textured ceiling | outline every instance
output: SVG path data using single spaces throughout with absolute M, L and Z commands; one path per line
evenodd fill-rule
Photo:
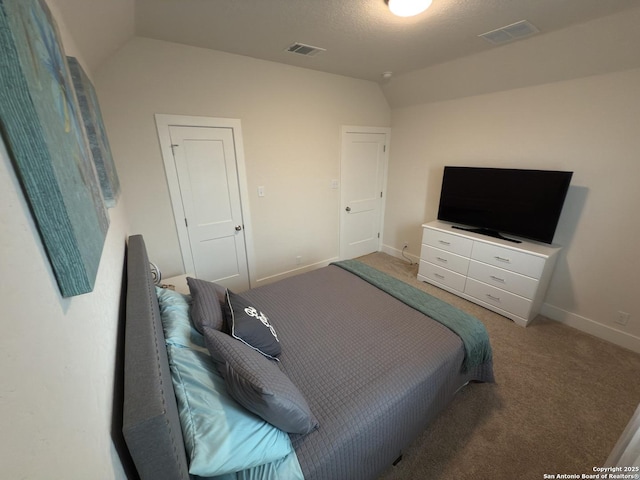
M 414 18 L 400 18 L 392 15 L 381 0 L 136 0 L 135 35 L 238 54 L 378 82 L 384 71 L 402 74 L 458 58 L 497 48 L 477 35 L 526 19 L 539 29 L 540 35 L 638 6 L 639 0 L 433 0 L 432 6 L 424 13 Z M 327 51 L 312 58 L 285 52 L 286 48 L 295 41 L 323 48 Z

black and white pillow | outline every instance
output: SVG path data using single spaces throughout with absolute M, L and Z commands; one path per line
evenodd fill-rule
M 231 336 L 237 339 L 271 359 L 277 360 L 277 356 L 281 354 L 281 346 L 275 329 L 266 315 L 261 311 L 241 296 L 232 292 L 227 290 L 224 310 L 227 329 Z

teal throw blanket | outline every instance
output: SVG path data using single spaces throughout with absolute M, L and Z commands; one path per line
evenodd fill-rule
M 467 372 L 469 368 L 476 367 L 492 360 L 492 353 L 487 330 L 479 320 L 463 311 L 423 291 L 359 261 L 355 260 L 345 260 L 332 263 L 354 274 L 413 308 L 441 323 L 455 333 L 462 339 L 465 350 L 465 356 L 462 367 L 462 372 Z

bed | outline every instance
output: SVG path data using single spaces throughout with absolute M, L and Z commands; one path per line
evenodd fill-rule
M 166 307 L 161 307 L 165 294 L 194 309 L 196 299 L 158 291 L 151 276 L 143 237 L 137 234 L 128 238 L 127 261 L 123 434 L 141 479 L 146 480 L 215 478 L 220 479 L 266 480 L 300 478 L 308 480 L 373 479 L 398 459 L 409 445 L 451 401 L 458 390 L 470 381 L 493 382 L 491 348 L 483 325 L 465 313 L 356 261 L 342 262 L 241 293 L 241 299 L 268 313 L 269 322 L 262 323 L 277 330 L 278 359 L 265 358 L 264 352 L 255 354 L 286 383 L 285 401 L 284 430 L 268 425 L 287 442 L 292 451 L 276 461 L 210 476 L 190 470 L 195 464 L 189 441 L 193 433 L 185 428 L 184 397 L 183 386 L 175 383 L 174 357 L 187 351 L 181 343 L 172 344 L 174 334 L 163 323 Z M 212 355 L 214 361 L 202 360 L 204 367 L 220 373 L 230 393 L 235 388 L 229 383 L 238 376 L 239 368 L 219 352 L 245 347 L 244 342 L 205 326 L 204 342 L 191 326 L 185 326 L 187 341 L 199 359 Z M 255 395 L 255 385 L 237 384 L 241 404 L 243 394 Z M 245 455 L 232 449 L 230 456 L 232 462 Z M 248 415 L 261 414 L 261 404 L 253 410 Z M 255 347 L 245 355 L 253 359 Z M 200 405 L 206 411 L 207 398 Z

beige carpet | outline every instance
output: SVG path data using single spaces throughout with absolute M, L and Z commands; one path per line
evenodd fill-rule
M 457 395 L 453 402 L 407 450 L 399 464 L 386 470 L 379 480 L 448 480 L 452 479 L 531 480 L 543 479 L 545 474 L 591 474 L 593 467 L 603 464 L 640 400 L 640 355 L 540 316 L 525 329 L 506 318 L 416 279 L 417 266 L 382 253 L 363 256 L 360 260 L 405 281 L 474 315 L 484 323 L 490 335 L 494 356 L 495 384 L 470 384 Z

